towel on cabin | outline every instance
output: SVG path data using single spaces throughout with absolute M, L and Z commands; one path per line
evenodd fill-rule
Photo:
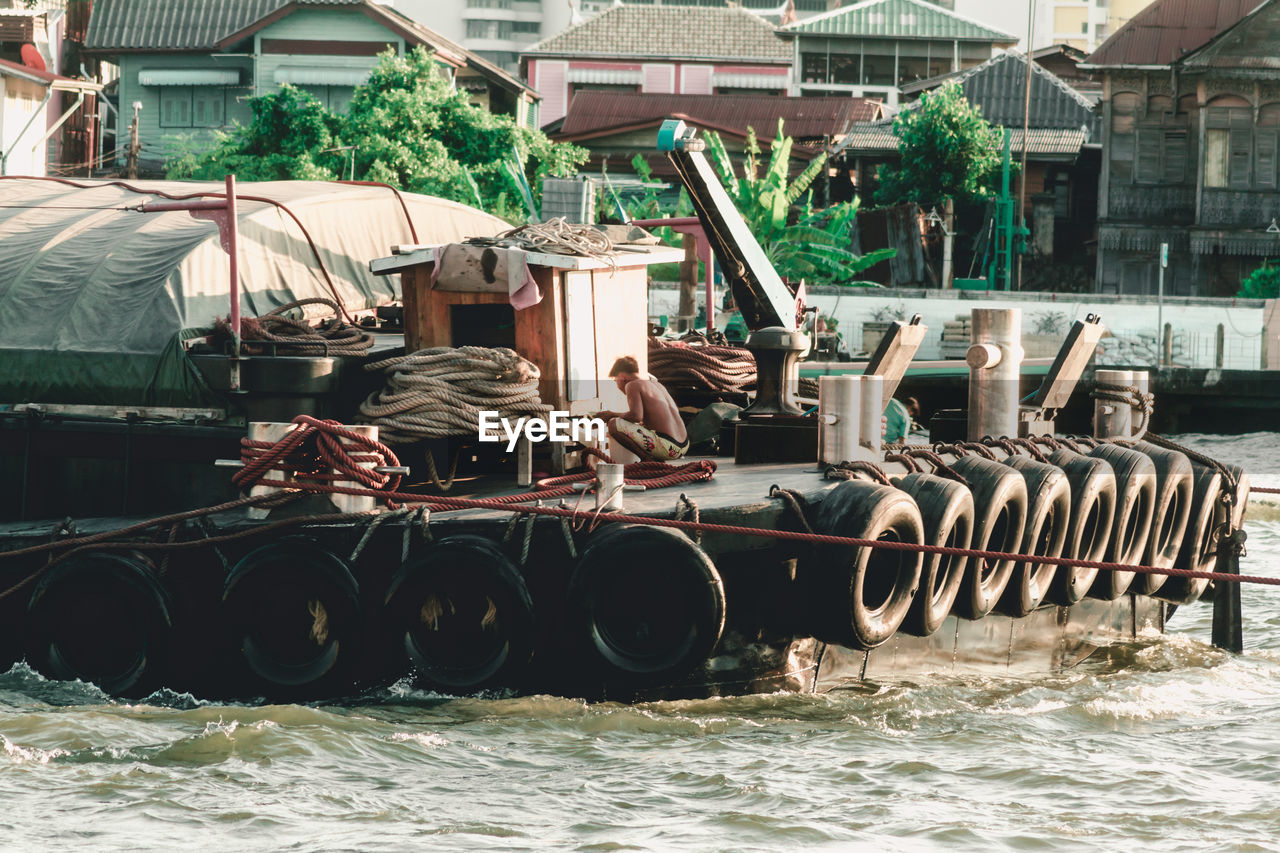
M 434 248 L 434 265 L 431 276 L 433 289 L 474 292 L 507 292 L 510 304 L 518 311 L 540 303 L 542 294 L 528 266 L 526 252 L 520 248 L 484 247 L 454 243 Z

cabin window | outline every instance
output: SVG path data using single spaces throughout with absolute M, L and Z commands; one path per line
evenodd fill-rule
M 166 86 L 160 88 L 160 103 L 159 126 L 163 128 L 170 127 L 179 127 L 188 128 L 192 126 L 192 87 L 176 87 Z
M 1253 158 L 1253 127 L 1252 110 L 1247 106 L 1211 106 L 1206 109 L 1205 162 L 1205 186 L 1215 188 L 1247 189 L 1251 186 Z
M 1110 175 L 1112 183 L 1116 185 L 1128 185 L 1134 181 L 1134 164 L 1137 145 L 1137 119 L 1142 105 L 1140 95 L 1132 92 L 1122 92 L 1115 95 L 1111 101 Z
M 159 125 L 163 128 L 209 128 L 225 126 L 226 87 L 217 86 L 161 86 L 160 90 L 160 106 Z
M 1280 103 L 1273 103 L 1262 106 L 1258 114 L 1257 127 L 1255 133 L 1255 157 L 1254 178 L 1256 187 L 1274 190 L 1277 186 L 1277 149 L 1280 138 Z

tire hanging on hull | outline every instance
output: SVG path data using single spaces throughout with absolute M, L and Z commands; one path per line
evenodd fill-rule
M 1154 464 L 1148 456 L 1135 450 L 1113 444 L 1101 444 L 1091 450 L 1088 455 L 1106 461 L 1114 470 L 1118 492 L 1111 539 L 1105 561 L 1128 564 L 1138 564 L 1144 555 L 1151 531 L 1156 491 L 1156 473 Z M 1110 601 L 1118 598 L 1128 590 L 1135 576 L 1133 572 L 1101 570 L 1098 574 L 1088 593 L 1089 597 Z
M 1181 547 L 1172 567 L 1186 570 L 1212 572 L 1216 567 L 1219 526 L 1226 520 L 1226 511 L 1219 498 L 1222 487 L 1222 476 L 1216 469 L 1192 463 L 1193 479 L 1190 515 Z M 1174 604 L 1190 604 L 1202 598 L 1210 583 L 1208 579 L 1171 576 L 1155 594 L 1156 598 Z
M 707 660 L 723 634 L 726 609 L 723 581 L 708 555 L 679 530 L 633 524 L 615 524 L 601 529 L 589 539 L 571 573 L 568 589 L 571 629 L 579 645 L 585 648 L 592 664 L 609 680 L 641 687 L 663 684 L 682 677 Z
M 55 566 L 38 581 L 27 604 L 26 658 L 43 675 L 60 680 L 80 680 L 93 683 L 110 695 L 142 696 L 158 685 L 158 657 L 167 649 L 172 627 L 170 598 L 149 560 L 139 554 L 103 551 L 76 555 Z
M 1049 456 L 1050 463 L 1061 468 L 1067 476 L 1071 492 L 1071 518 L 1062 556 L 1102 562 L 1113 535 L 1112 526 L 1117 498 L 1117 487 L 1113 469 L 1104 461 L 1063 448 L 1055 451 Z M 1054 605 L 1072 606 L 1086 596 L 1098 573 L 1098 569 L 1074 566 L 1060 566 L 1047 597 Z
M 1183 453 L 1167 449 L 1145 442 L 1139 442 L 1134 449 L 1147 455 L 1153 462 L 1156 473 L 1156 484 L 1152 528 L 1141 562 L 1152 567 L 1167 568 L 1174 565 L 1186 534 L 1191 508 L 1194 475 L 1190 461 Z M 1153 596 L 1167 583 L 1169 575 L 1146 574 L 1137 578 L 1131 588 L 1135 593 Z
M 977 456 L 963 456 L 951 466 L 969 482 L 976 511 L 972 548 L 1016 553 L 1020 545 L 1027 516 L 1027 492 L 1024 478 L 1008 466 Z M 952 611 L 961 617 L 972 620 L 983 618 L 992 610 L 1003 593 L 1014 568 L 1013 560 L 991 562 L 979 558 L 970 560 Z
M 308 537 L 292 536 L 267 544 L 247 554 L 231 570 L 224 586 L 223 601 L 234 632 L 239 638 L 245 664 L 266 690 L 275 693 L 309 692 L 339 685 L 345 663 L 353 662 L 360 636 L 359 586 L 345 561 Z
M 1011 456 L 1004 462 L 1023 476 L 1028 492 L 1028 512 L 1019 552 L 1044 557 L 1060 557 L 1065 546 L 1071 515 L 1071 496 L 1069 482 L 1064 472 L 1059 467 L 1022 456 Z M 1037 608 L 1048 594 L 1059 568 L 1055 563 L 1016 563 L 996 608 L 1000 612 L 1016 617 L 1026 616 Z
M 521 573 L 496 544 L 480 536 L 460 535 L 440 540 L 420 556 L 403 564 L 392 578 L 385 599 L 385 612 L 391 631 L 420 678 L 432 689 L 454 694 L 468 694 L 491 688 L 515 686 L 534 654 L 534 605 Z
M 975 511 L 972 496 L 967 488 L 955 481 L 924 473 L 911 473 L 896 480 L 896 486 L 914 499 L 920 511 L 923 525 L 925 544 L 969 549 L 973 535 Z M 924 637 L 935 633 L 949 614 L 964 578 L 967 557 L 936 554 L 924 554 L 919 587 L 900 629 L 910 635 Z
M 806 612 L 812 620 L 812 635 L 821 640 L 860 650 L 875 648 L 890 638 L 906 617 L 919 587 L 923 553 L 915 552 L 823 545 L 799 561 Z M 912 497 L 901 490 L 856 479 L 842 482 L 825 495 L 816 512 L 814 528 L 819 533 L 883 541 L 923 543 L 924 533 L 920 511 Z

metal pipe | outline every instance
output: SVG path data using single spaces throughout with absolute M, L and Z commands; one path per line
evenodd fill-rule
M 8 175 L 7 164 L 10 156 L 16 148 L 19 142 L 35 121 L 42 113 L 54 94 L 51 88 L 41 103 L 37 106 L 10 145 L 0 156 L 0 175 Z
M 821 465 L 858 459 L 861 386 L 859 377 L 850 375 L 829 375 L 819 377 L 818 460 Z
M 1094 434 L 1096 438 L 1129 438 L 1132 433 L 1132 407 L 1109 400 L 1095 399 Z M 1095 374 L 1097 386 L 1110 385 L 1128 387 L 1134 385 L 1134 372 L 1127 370 L 1098 369 Z
M 59 129 L 83 103 L 86 95 L 85 91 L 81 90 L 78 95 L 77 99 L 73 105 L 63 113 L 60 117 L 32 147 L 33 153 Z
M 971 316 L 971 346 L 966 356 L 970 368 L 967 431 L 968 440 L 975 441 L 987 435 L 995 437 L 1016 436 L 1020 396 L 1020 371 L 1022 358 L 1020 309 L 1010 308 L 973 308 Z
M 868 451 L 873 457 L 878 458 L 881 453 L 881 441 L 883 433 L 882 421 L 884 414 L 885 404 L 883 400 L 883 378 L 878 375 L 861 375 L 860 380 L 860 412 L 858 445 L 864 450 L 864 457 Z
M 240 310 L 240 300 L 238 258 L 238 226 L 235 175 L 229 174 L 225 178 L 226 196 L 225 202 L 227 221 L 227 233 L 230 274 L 230 309 L 229 320 L 233 342 L 229 376 L 230 391 L 234 393 L 241 391 L 241 380 L 240 367 L 242 332 Z

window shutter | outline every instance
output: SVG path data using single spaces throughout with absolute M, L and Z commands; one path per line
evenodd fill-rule
M 1250 184 L 1250 170 L 1252 155 L 1252 140 L 1250 131 L 1232 129 L 1230 133 L 1229 176 L 1229 186 L 1233 189 L 1247 189 Z
M 1276 166 L 1277 130 L 1257 130 L 1256 140 L 1255 182 L 1258 186 L 1268 188 L 1276 188 Z
M 1164 136 L 1164 144 L 1161 181 L 1166 184 L 1180 184 L 1186 180 L 1186 169 L 1189 151 L 1188 146 L 1188 137 L 1186 131 L 1165 131 Z
M 1139 130 L 1137 137 L 1137 153 L 1135 167 L 1136 182 L 1141 183 L 1155 183 L 1159 181 L 1161 174 L 1160 154 L 1161 150 L 1161 134 L 1159 130 L 1143 128 Z
M 1218 188 L 1227 186 L 1228 140 L 1228 131 L 1220 129 L 1210 129 L 1205 132 L 1204 171 L 1204 186 Z
M 1132 183 L 1134 152 L 1136 147 L 1134 134 L 1117 134 L 1113 133 L 1110 140 L 1111 180 L 1118 185 L 1126 185 Z

